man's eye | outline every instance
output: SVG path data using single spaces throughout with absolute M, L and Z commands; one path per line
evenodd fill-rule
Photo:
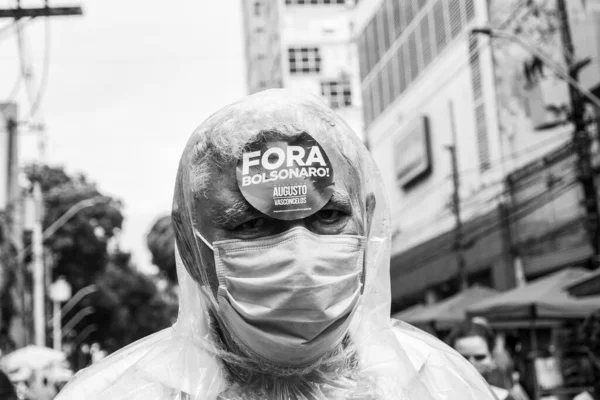
M 242 231 L 254 230 L 258 229 L 264 226 L 266 222 L 266 218 L 256 218 L 251 220 L 237 226 L 235 230 L 244 230 Z
M 342 218 L 343 214 L 342 212 L 335 210 L 322 210 L 317 213 L 317 217 L 319 221 L 323 223 L 332 224 L 337 222 Z

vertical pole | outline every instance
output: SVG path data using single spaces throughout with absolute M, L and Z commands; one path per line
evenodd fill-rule
M 516 287 L 521 287 L 526 284 L 526 280 L 521 255 L 519 242 L 520 240 L 518 230 L 518 222 L 515 216 L 516 208 L 514 194 L 514 183 L 509 175 L 505 180 L 505 186 L 507 193 L 504 197 L 504 200 L 500 203 L 501 217 L 501 224 L 505 230 L 505 238 L 507 246 L 505 250 L 509 252 L 512 269 L 512 273 L 514 277 L 514 283 Z
M 530 351 L 532 369 L 533 373 L 532 377 L 533 379 L 533 395 L 534 400 L 539 400 L 540 398 L 539 385 L 536 366 L 535 362 L 537 357 L 538 351 L 538 346 L 536 324 L 536 320 L 537 316 L 536 311 L 536 306 L 531 304 L 530 313 L 530 341 L 531 353 Z
M 11 237 L 18 255 L 23 251 L 23 193 L 18 182 L 19 171 L 18 164 L 18 127 L 17 118 L 18 112 L 15 104 L 13 113 L 8 112 L 7 125 L 7 129 L 9 137 L 9 158 L 8 162 L 9 174 L 9 183 L 8 190 L 10 203 L 13 205 L 11 216 Z M 16 257 L 16 267 L 15 274 L 17 293 L 19 294 L 18 307 L 22 330 L 22 336 L 18 338 L 17 345 L 19 347 L 30 343 L 30 317 L 26 299 L 25 274 L 25 265 L 20 257 Z
M 457 168 L 456 150 L 454 145 L 447 146 L 447 147 L 451 155 L 452 170 L 454 191 L 452 198 L 452 205 L 456 223 L 455 234 L 455 248 L 459 274 L 460 286 L 461 291 L 467 289 L 468 285 L 466 268 L 466 264 L 463 252 L 463 235 L 459 191 L 460 187 L 459 174 Z
M 53 347 L 55 350 L 62 351 L 62 345 L 61 340 L 62 342 L 61 323 L 61 314 L 60 303 L 57 301 L 53 301 Z
M 447 150 L 450 152 L 452 173 L 453 186 L 452 207 L 456 222 L 455 235 L 455 248 L 459 277 L 460 291 L 466 290 L 468 287 L 466 264 L 463 251 L 464 247 L 460 201 L 460 180 L 457 161 L 456 146 L 456 133 L 454 116 L 453 103 L 449 101 L 449 110 L 451 130 L 452 132 L 453 144 L 446 146 Z
M 34 285 L 33 296 L 35 344 L 41 346 L 46 346 L 45 331 L 45 293 L 43 244 L 42 231 L 42 221 L 43 201 L 42 197 L 41 184 L 36 180 L 33 184 L 33 196 L 36 207 L 35 208 L 36 215 L 32 235 L 33 259 L 33 283 Z
M 594 267 L 598 266 L 600 251 L 599 231 L 600 227 L 596 188 L 591 158 L 591 142 L 584 117 L 585 105 L 584 99 L 578 89 L 572 85 L 569 85 L 571 107 L 571 115 L 574 126 L 573 141 L 577 157 L 577 166 L 578 178 L 583 188 L 585 209 L 587 220 L 586 225 L 594 254 Z M 563 45 L 565 61 L 570 77 L 573 81 L 578 82 L 579 68 L 575 67 L 574 52 L 565 0 L 557 0 L 557 7 L 561 28 L 561 36 Z

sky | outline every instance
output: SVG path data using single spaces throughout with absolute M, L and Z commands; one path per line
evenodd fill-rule
M 151 259 L 145 243 L 145 235 L 157 217 L 170 213 L 176 171 L 183 148 L 192 131 L 212 113 L 246 94 L 243 40 L 240 0 L 209 1 L 205 0 L 85 0 L 79 3 L 75 0 L 50 0 L 50 6 L 82 4 L 84 15 L 79 17 L 53 17 L 47 30 L 43 19 L 32 21 L 24 27 L 24 53 L 31 66 L 33 86 L 36 94 L 43 77 L 46 37 L 50 42 L 48 72 L 40 113 L 46 127 L 47 144 L 45 158 L 49 164 L 64 166 L 68 172 L 85 174 L 98 185 L 99 191 L 123 200 L 125 221 L 121 239 L 122 248 L 133 252 L 133 260 L 140 269 L 152 272 Z M 16 33 L 2 29 L 11 20 L 0 20 L 0 101 L 6 101 L 16 84 L 19 74 L 19 60 Z M 34 135 L 24 126 L 20 132 L 21 161 L 26 162 L 37 157 Z M 25 88 L 21 83 L 16 97 L 22 118 L 30 111 Z M 43 2 L 21 0 L 22 7 L 41 6 Z M 14 5 L 14 0 L 0 0 L 0 8 Z

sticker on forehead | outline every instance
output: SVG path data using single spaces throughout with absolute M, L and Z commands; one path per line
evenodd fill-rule
M 237 179 L 238 185 L 245 199 L 255 208 L 268 216 L 282 220 L 292 220 L 304 218 L 315 213 L 325 206 L 332 196 L 334 185 L 334 172 L 328 156 L 318 142 L 308 134 L 304 134 L 289 140 L 284 139 L 260 140 L 247 145 L 237 166 Z

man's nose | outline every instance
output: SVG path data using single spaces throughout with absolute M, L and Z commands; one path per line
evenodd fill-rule
M 284 229 L 282 230 L 287 231 L 292 228 L 301 227 L 307 229 L 306 219 L 297 219 L 299 220 L 284 221 L 283 225 Z

